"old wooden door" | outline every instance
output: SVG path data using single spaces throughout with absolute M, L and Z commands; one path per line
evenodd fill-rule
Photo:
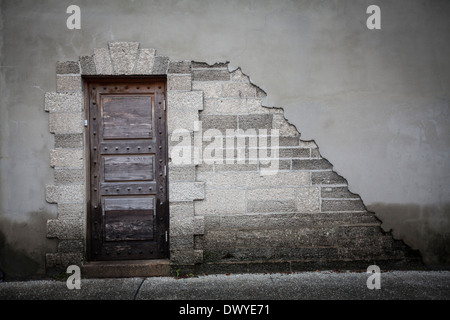
M 167 162 L 167 142 L 165 108 L 165 79 L 111 79 L 86 79 L 85 89 L 87 94 L 86 102 L 89 107 L 88 114 L 89 118 L 88 126 L 90 157 L 89 161 L 90 173 L 90 191 L 88 224 L 89 254 L 91 260 L 123 260 L 168 258 L 168 216 L 166 168 Z

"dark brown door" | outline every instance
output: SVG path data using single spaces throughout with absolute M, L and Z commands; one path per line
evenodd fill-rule
M 122 260 L 168 258 L 168 216 L 166 171 L 167 151 L 165 111 L 165 80 L 130 79 L 126 80 L 114 79 L 87 79 L 86 84 L 87 97 L 89 108 L 90 192 L 88 228 L 90 256 L 91 260 Z

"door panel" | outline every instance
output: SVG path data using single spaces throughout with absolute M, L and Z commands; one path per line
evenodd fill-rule
M 148 106 L 152 105 L 152 96 L 102 96 L 101 104 L 103 108 L 103 139 L 150 138 L 152 137 L 152 110 Z
M 153 160 L 154 156 L 148 155 L 143 155 L 139 156 L 103 156 L 104 180 L 106 182 L 112 181 L 143 180 L 153 180 Z
M 91 260 L 144 259 L 168 258 L 168 229 L 167 179 L 165 167 L 167 164 L 166 119 L 164 107 L 165 89 L 165 80 L 131 79 L 113 79 L 87 79 L 86 86 L 89 120 L 90 181 L 88 226 L 89 254 Z
M 154 235 L 153 225 L 154 207 L 154 197 L 140 197 L 138 198 L 105 198 L 104 201 L 105 231 L 105 241 L 134 240 L 152 240 Z

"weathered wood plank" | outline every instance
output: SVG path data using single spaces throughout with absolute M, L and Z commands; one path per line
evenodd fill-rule
M 154 156 L 143 156 L 106 156 L 103 158 L 104 176 L 104 181 L 120 181 L 143 180 L 153 180 L 153 170 Z
M 105 215 L 107 211 L 134 210 L 154 210 L 154 197 L 149 196 L 147 197 L 118 197 L 104 198 L 104 207 Z
M 144 138 L 148 138 L 152 137 L 152 100 L 151 96 L 102 96 L 103 122 L 103 139 Z
M 153 239 L 153 210 L 131 210 L 125 211 L 119 210 L 105 211 L 105 241 L 142 240 L 149 240 Z

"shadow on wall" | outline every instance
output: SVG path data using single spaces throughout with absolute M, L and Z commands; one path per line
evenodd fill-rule
M 425 264 L 431 267 L 442 268 L 450 268 L 450 203 L 446 204 L 441 207 L 437 206 L 424 206 L 413 204 L 396 204 L 374 203 L 367 206 L 368 210 L 375 213 L 378 218 L 382 221 L 382 227 L 384 231 L 391 231 L 395 239 L 401 239 L 413 249 L 419 250 L 422 255 Z
M 55 243 L 50 240 L 43 242 L 42 241 L 46 236 L 46 222 L 50 215 L 42 212 L 29 213 L 29 219 L 25 222 L 17 222 L 8 220 L 4 218 L 0 220 L 0 279 L 2 276 L 4 280 L 39 278 L 45 273 L 45 260 L 44 262 L 45 253 L 56 249 Z

